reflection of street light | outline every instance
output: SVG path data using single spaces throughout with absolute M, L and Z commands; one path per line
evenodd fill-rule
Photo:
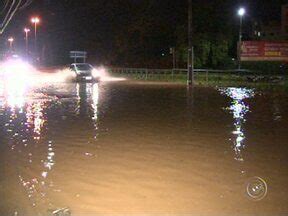
M 25 28 L 24 29 L 25 35 L 26 49 L 26 53 L 28 56 L 28 38 L 30 30 L 31 29 Z
M 244 8 L 240 8 L 238 11 L 238 14 L 240 18 L 240 22 L 239 35 L 238 53 L 238 69 L 241 69 L 241 53 L 242 37 L 242 30 L 243 16 L 245 15 L 246 11 Z
M 33 17 L 32 19 L 31 17 L 31 21 L 34 25 L 34 29 L 35 39 L 35 50 L 36 52 L 37 40 L 37 26 L 40 22 L 40 19 L 37 17 Z
M 10 37 L 9 39 L 8 37 L 9 47 L 10 45 L 10 50 L 12 50 L 14 39 L 15 38 Z

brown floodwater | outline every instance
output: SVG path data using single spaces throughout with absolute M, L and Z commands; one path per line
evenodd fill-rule
M 0 88 L 0 215 L 24 215 L 48 215 L 60 208 L 69 208 L 73 215 L 126 214 L 135 214 L 150 215 L 154 214 L 235 215 L 288 215 L 288 93 L 283 90 L 261 90 L 250 88 L 213 88 L 199 87 L 188 90 L 184 85 L 167 85 L 124 82 L 94 84 L 54 84 L 17 91 L 7 91 L 5 85 Z

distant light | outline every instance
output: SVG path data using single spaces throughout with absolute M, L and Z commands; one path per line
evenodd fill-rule
M 164 52 L 163 54 L 162 52 L 162 56 L 165 56 Z
M 11 59 L 1 63 L 1 78 L 5 84 L 4 86 L 6 97 L 7 95 L 7 105 L 12 108 L 21 108 L 24 106 L 25 100 L 25 95 L 32 81 L 32 79 L 31 72 L 33 68 L 27 63 L 15 57 L 15 59 Z
M 28 28 L 24 28 L 24 32 L 26 33 L 30 32 L 30 29 Z
M 37 24 L 41 21 L 40 20 L 38 17 L 33 17 L 31 20 L 32 23 Z
M 243 16 L 245 15 L 246 11 L 244 8 L 240 8 L 238 11 L 238 15 L 242 17 Z
M 11 37 L 9 38 L 8 39 L 9 42 L 14 42 L 14 38 Z

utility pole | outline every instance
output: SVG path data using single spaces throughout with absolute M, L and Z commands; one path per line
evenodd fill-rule
M 171 47 L 170 50 L 170 54 L 172 54 L 172 59 L 173 57 L 172 61 L 173 59 L 173 69 L 176 69 L 176 51 L 175 47 Z
M 243 19 L 241 15 L 240 20 L 239 34 L 238 47 L 238 70 L 241 70 L 241 53 L 242 37 L 242 27 Z
M 13 50 L 13 46 L 14 38 L 11 37 L 9 38 L 8 39 L 10 51 L 11 53 Z
M 193 38 L 192 33 L 193 35 L 192 16 L 192 0 L 188 0 L 188 36 L 188 41 L 189 45 L 188 50 L 188 86 L 191 87 L 193 86 L 194 82 L 194 77 L 193 54 Z
M 238 49 L 238 70 L 242 69 L 241 68 L 241 54 L 242 38 L 242 32 L 243 18 L 246 12 L 245 8 L 241 8 L 238 10 L 238 14 L 240 18 L 239 34 Z
M 38 17 L 33 17 L 32 16 L 31 21 L 34 26 L 34 49 L 36 60 L 37 58 L 38 54 L 37 43 L 37 39 L 38 41 L 37 36 L 37 26 L 40 22 L 40 18 Z
M 30 29 L 26 28 L 24 28 L 25 35 L 25 39 L 26 53 L 26 57 L 28 57 L 29 53 L 29 44 L 28 39 L 29 41 L 29 35 Z

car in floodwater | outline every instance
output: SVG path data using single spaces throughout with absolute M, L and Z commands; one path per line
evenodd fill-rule
M 74 73 L 75 81 L 78 82 L 96 82 L 100 81 L 100 75 L 98 71 L 90 64 L 86 63 L 74 63 L 70 65 L 70 70 Z

